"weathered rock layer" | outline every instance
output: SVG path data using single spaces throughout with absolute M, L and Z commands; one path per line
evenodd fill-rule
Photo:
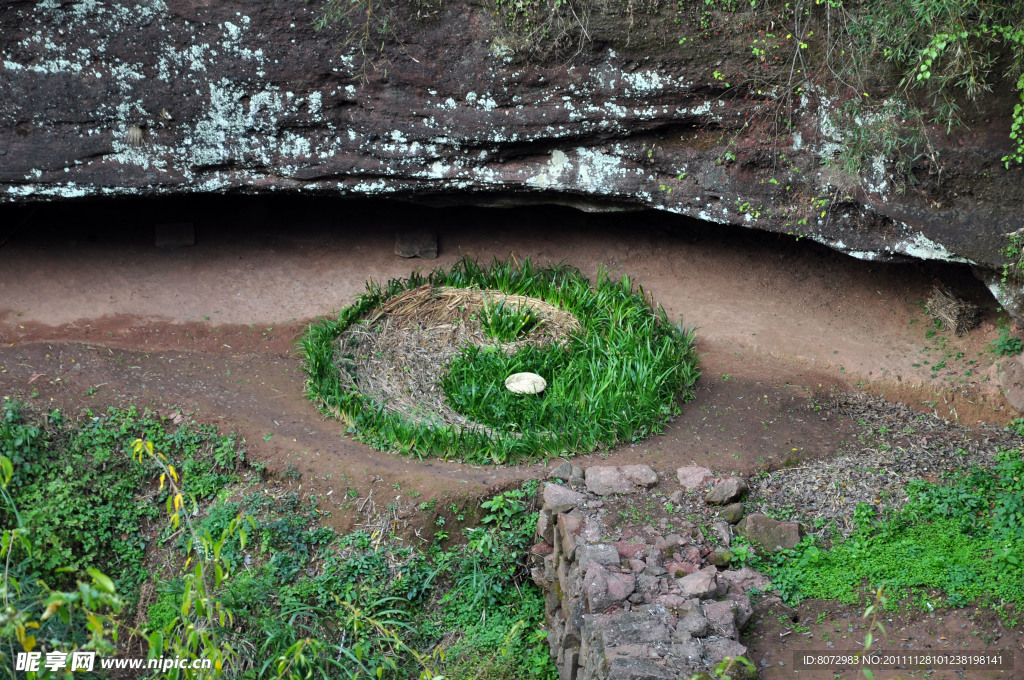
M 999 159 L 1008 152 L 1010 93 L 996 93 L 975 112 L 971 130 L 949 136 L 934 130 L 932 160 L 917 159 L 910 182 L 894 178 L 884 156 L 858 177 L 822 164 L 841 150 L 846 140 L 830 121 L 836 100 L 811 79 L 787 111 L 763 86 L 762 64 L 751 54 L 749 35 L 699 31 L 685 2 L 666 9 L 655 3 L 577 3 L 587 12 L 569 22 L 536 16 L 537 28 L 556 34 L 550 54 L 522 48 L 531 30 L 500 4 L 374 4 L 390 23 L 340 24 L 314 32 L 317 4 L 142 0 L 138 2 L 8 2 L 0 8 L 0 201 L 203 192 L 311 192 L 342 195 L 375 195 L 438 203 L 557 202 L 595 211 L 649 206 L 708 220 L 806 236 L 858 257 L 876 259 L 912 257 L 974 264 L 995 290 L 1008 233 L 1020 228 L 1024 173 L 1018 166 L 1005 169 Z M 999 293 L 1012 306 L 1011 290 Z

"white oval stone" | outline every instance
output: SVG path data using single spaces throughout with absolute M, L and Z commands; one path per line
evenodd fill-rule
M 505 381 L 505 385 L 508 390 L 514 393 L 521 394 L 537 394 L 541 392 L 546 388 L 547 384 L 544 378 L 537 374 L 529 372 L 521 372 L 509 376 Z

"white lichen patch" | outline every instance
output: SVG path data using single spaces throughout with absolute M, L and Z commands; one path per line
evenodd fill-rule
M 617 180 L 624 177 L 630 172 L 639 173 L 639 169 L 628 170 L 620 157 L 591 149 L 581 147 L 576 149 L 578 168 L 578 176 L 577 185 L 593 193 L 606 195 L 616 193 Z
M 564 152 L 556 149 L 552 152 L 551 157 L 541 172 L 533 176 L 529 177 L 525 182 L 529 185 L 538 188 L 549 188 L 561 186 L 564 184 L 562 177 L 567 171 L 571 170 L 573 166 Z
M 353 53 L 323 53 L 323 71 L 331 80 L 294 80 L 283 90 L 282 74 L 294 73 L 296 56 L 271 50 L 271 36 L 259 34 L 259 21 L 239 13 L 206 25 L 171 15 L 162 2 L 143 0 L 121 6 L 97 0 L 43 0 L 14 10 L 38 20 L 38 28 L 0 52 L 0 79 L 11 81 L 12 92 L 26 91 L 45 74 L 57 85 L 92 79 L 105 84 L 107 96 L 79 113 L 90 121 L 69 134 L 110 140 L 112 152 L 89 157 L 86 164 L 109 165 L 124 178 L 122 186 L 96 187 L 68 181 L 87 175 L 71 157 L 55 170 L 28 172 L 24 184 L 4 189 L 5 201 L 22 197 L 176 193 L 184 188 L 215 192 L 257 181 L 261 190 L 324 191 L 378 195 L 397 191 L 530 190 L 577 196 L 609 196 L 714 222 L 756 226 L 761 217 L 730 197 L 720 203 L 686 189 L 672 192 L 658 186 L 669 181 L 636 139 L 638 132 L 677 122 L 732 122 L 739 111 L 720 100 L 688 95 L 694 85 L 668 72 L 621 63 L 611 49 L 602 64 L 564 66 L 560 77 L 549 83 L 539 72 L 502 66 L 506 45 L 493 40 L 474 93 L 440 78 L 428 87 L 409 87 L 398 97 L 358 84 L 358 62 Z M 907 226 L 887 252 L 875 252 L 853 238 L 810 237 L 865 260 L 904 256 L 967 262 Z M 828 115 L 812 114 L 820 129 L 794 133 L 792 150 L 827 157 L 844 147 L 843 134 Z M 866 173 L 866 189 L 880 195 L 891 190 L 884 177 L 891 160 L 879 156 Z M 145 58 L 115 53 L 114 45 L 136 44 L 145 35 Z M 863 219 L 863 215 L 831 215 L 831 225 Z M 137 147 L 125 142 L 130 129 L 145 131 Z M 507 153 L 512 145 L 530 149 L 525 156 Z M 825 111 L 834 104 L 811 89 Z M 547 148 L 550 155 L 537 157 L 535 148 Z M 175 115 L 160 117 L 164 105 Z M 159 92 L 174 93 L 161 102 Z
M 898 242 L 891 248 L 892 252 L 904 254 L 920 259 L 975 264 L 974 262 L 966 258 L 955 255 L 942 245 L 931 240 L 922 233 L 918 232 L 908 239 Z M 910 231 L 909 225 L 903 224 L 904 228 Z

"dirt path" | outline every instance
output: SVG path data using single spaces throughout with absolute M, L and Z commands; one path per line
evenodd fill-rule
M 697 325 L 704 369 L 695 398 L 661 436 L 588 458 L 611 462 L 646 462 L 670 479 L 676 466 L 695 464 L 746 474 L 838 453 L 856 439 L 859 426 L 830 408 L 831 393 L 860 388 L 969 424 L 1013 418 L 987 376 L 991 358 L 982 350 L 996 335 L 996 315 L 986 290 L 961 267 L 860 263 L 804 241 L 674 220 L 659 214 L 586 215 L 554 208 L 507 211 L 467 209 L 425 210 L 391 205 L 201 200 L 190 203 L 124 203 L 39 210 L 21 230 L 0 234 L 0 392 L 43 410 L 61 408 L 70 413 L 132 403 L 169 413 L 178 409 L 244 434 L 250 460 L 264 463 L 286 483 L 318 496 L 338 529 L 352 528 L 367 500 L 409 517 L 421 501 L 472 503 L 489 489 L 544 474 L 540 464 L 488 469 L 440 460 L 420 462 L 371 450 L 344 436 L 341 424 L 322 418 L 302 395 L 304 376 L 292 345 L 307 321 L 342 307 L 363 289 L 364 281 L 404 276 L 414 269 L 449 264 L 466 254 L 485 259 L 513 254 L 543 262 L 567 261 L 593 276 L 602 266 L 632 277 L 675 317 Z M 748 644 L 768 677 L 853 677 L 814 671 L 790 675 L 792 651 L 810 644 L 802 629 L 766 613 Z M 988 308 L 982 326 L 964 340 L 933 330 L 920 305 L 937 282 Z M 984 617 L 938 625 L 924 615 L 909 615 L 900 636 L 943 644 L 961 634 L 999 635 L 1000 625 Z M 404 260 L 391 254 L 395 229 L 427 223 L 440 232 L 442 255 L 438 261 Z M 822 640 L 855 641 L 847 619 L 857 617 L 854 609 L 810 603 L 795 614 Z M 153 223 L 180 220 L 196 222 L 196 246 L 163 251 L 153 245 Z

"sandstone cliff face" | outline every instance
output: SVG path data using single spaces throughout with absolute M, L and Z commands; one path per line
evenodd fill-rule
M 373 23 L 366 35 L 342 23 L 318 32 L 312 28 L 320 6 L 296 1 L 249 3 L 226 0 L 144 0 L 129 2 L 26 0 L 0 6 L 0 201 L 15 202 L 105 196 L 230 192 L 370 195 L 436 203 L 563 203 L 589 210 L 653 207 L 702 219 L 803 236 L 866 259 L 921 258 L 972 264 L 995 285 L 1008 235 L 1022 226 L 1024 170 L 1005 167 L 1013 92 L 997 93 L 968 114 L 972 127 L 949 136 L 932 129 L 933 149 L 915 160 L 908 177 L 893 170 L 894 160 L 880 155 L 857 176 L 827 164 L 848 141 L 833 119 L 840 102 L 808 72 L 806 84 L 791 101 L 766 94 L 764 66 L 749 50 L 758 17 L 708 15 L 705 29 L 695 21 L 695 2 L 567 2 L 558 16 L 535 17 L 529 27 L 507 3 L 452 2 L 374 5 L 390 24 Z M 1012 290 L 1001 294 L 1012 305 Z

